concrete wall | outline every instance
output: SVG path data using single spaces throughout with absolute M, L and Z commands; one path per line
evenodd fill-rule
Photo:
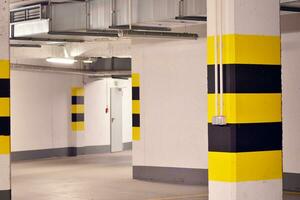
M 13 71 L 12 70 L 11 85 L 11 101 L 12 117 L 12 150 L 16 151 L 35 150 L 39 149 L 58 148 L 70 146 L 69 142 L 71 134 L 70 129 L 70 90 L 71 86 L 82 85 L 81 77 L 63 75 Z
M 152 41 L 145 43 L 134 42 L 132 51 L 133 57 L 133 72 L 140 72 L 141 80 L 140 92 L 141 106 L 141 140 L 133 143 L 133 166 L 167 167 L 186 168 L 207 169 L 207 151 L 208 147 L 207 128 L 207 87 L 206 64 L 206 39 L 198 39 L 200 40 L 158 42 Z
M 300 173 L 300 128 L 299 124 L 300 120 L 300 106 L 299 102 L 300 98 L 300 86 L 299 81 L 300 69 L 299 67 L 300 59 L 299 55 L 300 51 L 300 32 L 296 33 L 290 33 L 282 35 L 282 59 L 283 71 L 282 75 L 283 81 L 283 115 L 284 145 L 284 171 L 292 173 Z
M 70 124 L 71 116 L 70 112 L 71 96 L 71 88 L 75 86 L 83 86 L 83 80 L 81 76 L 53 74 L 45 73 L 30 72 L 12 71 L 12 86 L 11 90 L 12 106 L 12 152 L 51 149 L 71 147 L 101 146 L 110 144 L 110 113 L 106 114 L 105 109 L 106 105 L 110 103 L 110 87 L 115 87 L 116 83 L 118 87 L 122 87 L 124 92 L 123 105 L 123 112 L 125 121 L 123 128 L 123 143 L 131 142 L 131 80 L 115 80 L 109 79 L 105 80 L 91 81 L 85 83 L 85 124 L 86 128 L 84 133 L 76 134 L 71 132 Z

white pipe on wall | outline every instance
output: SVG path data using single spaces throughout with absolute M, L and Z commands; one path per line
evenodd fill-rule
M 129 28 L 131 31 L 132 27 L 132 0 L 128 0 L 128 20 Z
M 215 78 L 214 76 L 215 80 L 215 116 L 217 116 L 219 115 L 218 108 L 218 92 L 219 94 L 218 87 L 218 14 L 217 16 L 218 10 L 218 5 L 217 1 L 219 0 L 216 0 L 216 11 L 215 26 L 214 47 L 214 53 L 215 69 L 214 68 Z
M 223 8 L 222 4 L 222 0 L 220 0 L 220 24 L 219 22 L 220 26 L 220 50 L 219 48 L 220 54 L 220 78 L 219 76 L 220 80 L 220 116 L 223 116 L 223 40 L 222 38 L 223 34 L 223 30 L 222 11 Z
M 215 8 L 216 12 L 215 17 L 216 18 L 215 25 L 214 47 L 214 51 L 215 57 L 214 56 L 215 66 L 215 70 L 214 68 L 215 76 L 215 114 L 212 120 L 213 125 L 226 125 L 226 120 L 224 114 L 224 93 L 223 72 L 223 27 L 223 23 L 222 19 L 223 15 L 223 9 L 222 0 L 215 0 Z M 220 67 L 218 69 L 218 65 L 219 63 Z M 220 90 L 219 88 L 220 85 Z

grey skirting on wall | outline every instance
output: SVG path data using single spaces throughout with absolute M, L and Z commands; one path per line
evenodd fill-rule
M 82 155 L 94 154 L 103 153 L 109 153 L 110 151 L 110 145 L 104 145 L 100 146 L 96 146 L 76 147 L 70 147 L 62 148 L 50 149 L 36 150 L 26 151 L 12 152 L 11 156 L 12 160 L 12 161 L 29 160 L 46 158 L 57 157 L 73 156 Z M 123 144 L 123 148 L 124 150 L 128 150 L 132 149 L 132 144 L 130 141 L 129 143 L 125 143 Z
M 1 190 L 0 191 L 0 199 L 3 200 L 11 200 L 11 190 L 3 190 L 5 191 Z
M 140 166 L 133 166 L 133 177 L 134 179 L 159 182 L 174 183 L 190 185 L 208 185 L 208 169 L 198 169 L 180 168 L 162 167 Z M 300 174 L 290 173 L 284 173 L 283 184 L 284 190 L 289 191 L 300 191 Z
M 140 166 L 133 166 L 133 178 L 136 179 L 150 181 L 173 183 L 192 185 L 207 185 L 208 183 L 208 170 L 206 169 L 198 169 L 182 168 L 162 167 Z
M 300 174 L 294 173 L 284 173 L 283 186 L 284 190 L 289 191 L 291 191 L 300 192 Z

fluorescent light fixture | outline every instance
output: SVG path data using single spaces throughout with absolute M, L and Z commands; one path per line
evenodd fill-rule
M 117 58 L 131 58 L 131 55 L 120 55 L 118 56 L 114 56 Z
M 88 64 L 94 63 L 93 62 L 93 60 L 83 60 L 83 63 Z
M 52 58 L 47 58 L 46 61 L 51 63 L 62 64 L 66 64 L 70 65 L 75 63 L 77 61 L 72 58 L 65 58 L 51 57 Z

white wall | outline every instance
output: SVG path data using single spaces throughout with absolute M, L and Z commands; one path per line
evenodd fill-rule
M 300 81 L 299 83 L 300 71 L 300 32 L 296 33 L 290 33 L 282 35 L 282 59 L 283 71 L 282 75 L 283 81 L 283 126 L 284 138 L 283 136 L 284 144 L 284 171 L 292 173 L 300 173 L 300 128 L 299 124 L 300 120 Z
M 195 168 L 207 169 L 207 128 L 206 107 L 207 103 L 206 96 L 206 83 L 207 79 L 206 70 L 206 42 L 204 38 L 197 41 L 191 41 L 156 43 L 135 43 L 132 50 L 133 56 L 133 71 L 141 73 L 141 133 L 142 137 L 141 141 L 133 142 L 133 166 L 155 166 L 172 167 Z M 284 172 L 296 173 L 300 173 L 300 128 L 299 124 L 300 120 L 300 86 L 299 82 L 300 70 L 300 32 L 296 33 L 282 34 L 283 96 L 283 110 Z
M 171 167 L 194 168 L 207 168 L 207 151 L 208 147 L 207 128 L 207 107 L 206 42 L 205 38 L 200 40 L 172 41 L 159 43 L 152 41 L 148 43 L 133 43 L 133 72 L 140 72 L 141 78 L 141 141 L 133 142 L 133 166 L 156 166 Z
M 12 138 L 12 151 L 19 151 L 43 149 L 65 147 L 69 146 L 71 134 L 70 129 L 70 101 L 71 87 L 82 84 L 81 78 L 78 76 L 73 76 L 53 74 L 38 73 L 28 72 L 12 71 L 11 80 L 11 102 Z
M 104 113 L 107 104 L 110 112 L 110 88 L 114 87 L 118 87 L 122 88 L 123 92 L 123 131 L 123 143 L 131 142 L 131 129 L 132 123 L 131 106 L 131 80 L 123 80 L 107 79 L 95 81 L 90 83 L 85 86 L 85 123 L 86 127 L 85 134 L 86 134 L 85 141 L 85 145 L 89 146 L 100 145 L 110 145 L 110 113 Z
M 45 73 L 30 72 L 12 71 L 11 83 L 12 127 L 12 151 L 21 151 L 81 146 L 110 145 L 110 114 L 105 114 L 106 100 L 110 101 L 109 87 L 115 87 L 115 81 L 108 79 L 108 90 L 106 90 L 106 80 L 101 80 L 85 84 L 85 121 L 86 129 L 84 133 L 75 134 L 71 132 L 70 126 L 71 116 L 70 112 L 71 102 L 71 88 L 75 86 L 79 86 L 83 85 L 83 80 L 81 76 L 53 74 Z M 123 130 L 123 142 L 131 142 L 131 80 L 117 80 L 117 85 L 124 88 L 123 109 L 124 118 L 128 119 L 124 123 Z

